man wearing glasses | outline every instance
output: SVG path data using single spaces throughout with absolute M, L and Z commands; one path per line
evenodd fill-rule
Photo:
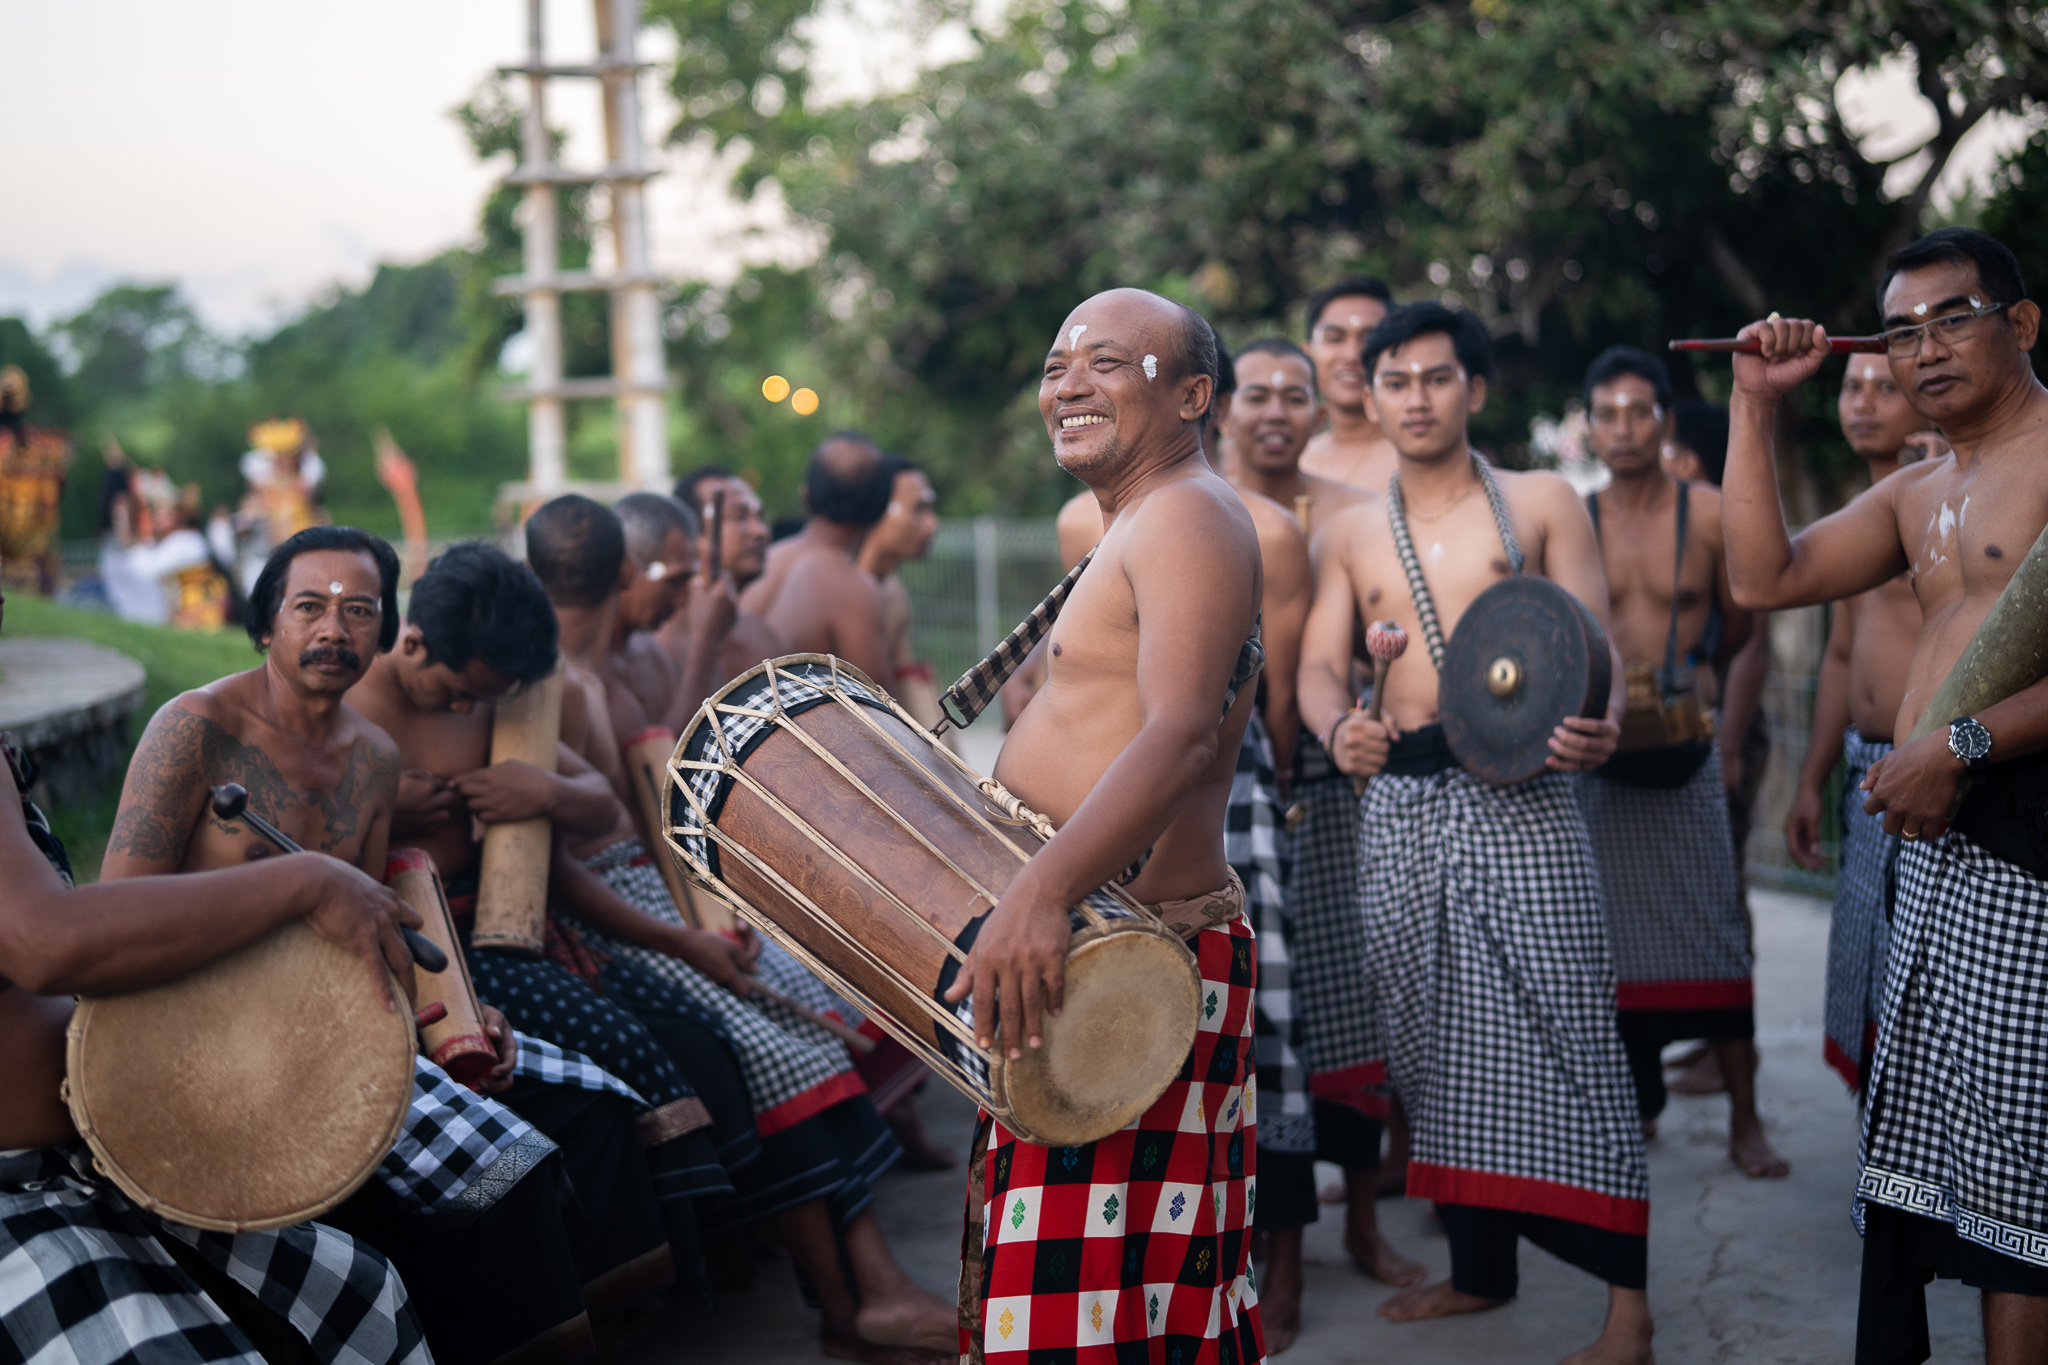
M 1988 1360 L 2048 1360 L 2048 1122 L 2039 1099 L 2048 1080 L 2048 1039 L 2041 1008 L 2048 977 L 2048 753 L 2048 680 L 1968 716 L 1936 717 L 1939 726 L 1876 762 L 1862 782 L 1869 810 L 1902 839 L 1887 981 L 1868 1088 L 1856 1209 L 1865 1237 L 1858 1362 L 1920 1362 L 1929 1354 L 1922 1284 L 1939 1274 L 1981 1289 Z M 1743 331 L 1761 341 L 1761 355 L 1736 357 L 1725 509 L 1734 595 L 1744 607 L 1777 609 L 1842 599 L 1907 573 L 1923 613 L 1894 733 L 1907 736 L 2048 521 L 2048 396 L 2028 363 L 2041 323 L 2011 251 L 1979 230 L 1949 227 L 1895 252 L 1879 289 L 1890 372 L 1914 409 L 1941 429 L 1953 452 L 1910 466 L 1792 538 L 1779 512 L 1771 430 L 1779 398 L 1813 375 L 1830 352 L 1825 332 L 1811 321 L 1770 319 Z

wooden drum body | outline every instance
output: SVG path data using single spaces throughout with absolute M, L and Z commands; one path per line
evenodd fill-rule
M 312 1219 L 351 1195 L 388 1153 L 405 1119 L 413 1086 L 415 1038 L 410 1014 L 388 1008 L 361 960 L 295 921 L 179 980 L 128 995 L 80 1000 L 69 1028 L 65 1096 L 75 1125 L 106 1175 L 137 1204 L 174 1222 L 226 1232 L 272 1228 Z M 404 995 L 387 976 L 393 997 L 403 1005 Z
M 1198 1029 L 1200 982 L 1193 955 L 1175 934 L 1118 888 L 1097 892 L 1071 913 L 1075 929 L 1061 1015 L 1045 1018 L 1044 1045 L 1014 1063 L 974 1046 L 970 1002 L 942 1003 L 984 917 L 1025 862 L 1052 835 L 1051 825 L 992 780 L 979 777 L 858 671 L 830 656 L 805 654 L 769 661 L 736 679 L 709 700 L 670 761 L 665 837 L 688 874 L 842 992 L 948 1080 L 1026 1140 L 1072 1146 L 1105 1137 L 1143 1114 L 1180 1072 Z

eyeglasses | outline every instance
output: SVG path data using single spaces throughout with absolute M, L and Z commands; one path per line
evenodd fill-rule
M 1965 311 L 1943 315 L 1927 322 L 1890 329 L 1879 334 L 1888 355 L 1897 358 L 1909 358 L 1917 355 L 1923 345 L 1923 337 L 1929 336 L 1945 347 L 1951 347 L 1966 340 L 1976 332 L 1980 320 L 2011 306 L 2005 303 L 1996 303 Z

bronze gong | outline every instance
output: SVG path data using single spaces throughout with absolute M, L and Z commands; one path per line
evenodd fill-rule
M 1598 717 L 1607 713 L 1612 675 L 1609 642 L 1597 619 L 1576 597 L 1548 579 L 1517 574 L 1480 593 L 1461 618 L 1445 648 L 1439 686 L 1440 717 L 1448 744 L 1464 769 L 1489 783 L 1506 786 L 1543 773 L 1553 730 L 1567 716 Z

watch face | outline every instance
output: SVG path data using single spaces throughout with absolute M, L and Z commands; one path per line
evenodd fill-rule
M 1951 729 L 1950 746 L 1955 756 L 1967 762 L 1975 761 L 1988 755 L 1993 738 L 1987 728 L 1973 718 L 1963 718 L 1953 723 Z

